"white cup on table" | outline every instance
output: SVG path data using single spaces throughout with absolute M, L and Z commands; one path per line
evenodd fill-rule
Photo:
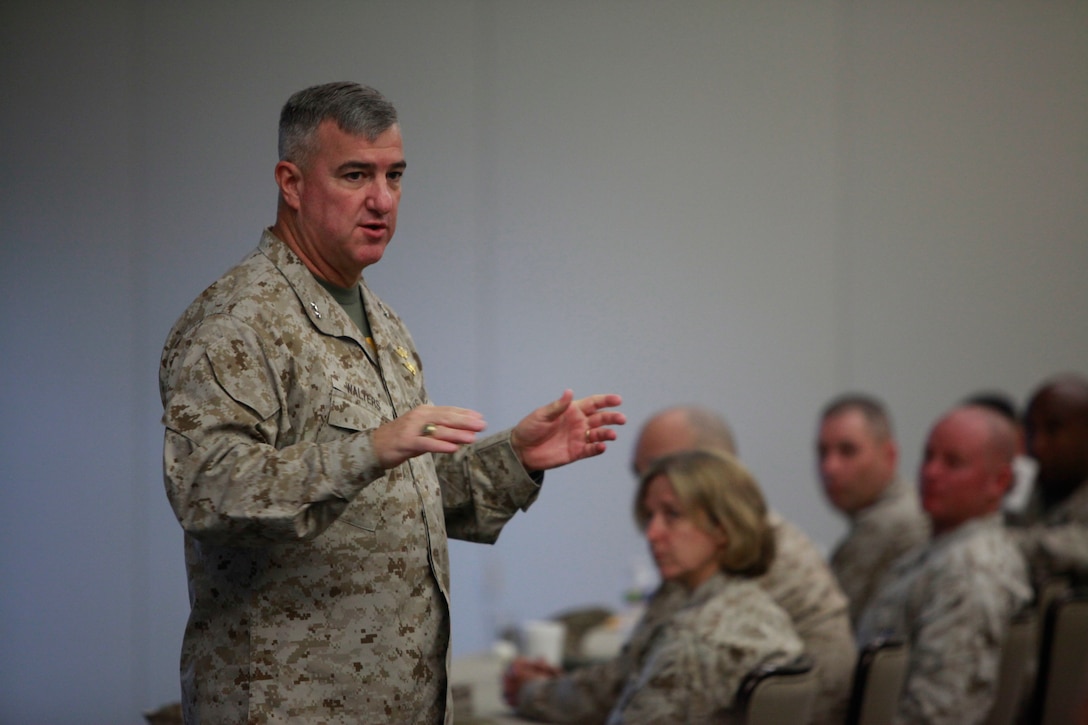
M 566 633 L 566 626 L 561 622 L 549 620 L 531 620 L 524 623 L 521 630 L 523 655 L 531 659 L 542 659 L 552 666 L 558 667 L 562 666 L 564 648 Z

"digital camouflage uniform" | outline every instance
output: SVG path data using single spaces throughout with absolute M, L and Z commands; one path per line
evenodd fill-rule
M 857 650 L 848 612 L 848 602 L 823 556 L 810 539 L 800 529 L 772 511 L 768 517 L 775 533 L 776 555 L 768 572 L 758 579 L 761 585 L 790 617 L 796 631 L 816 666 L 818 689 L 814 710 L 814 725 L 837 725 L 843 721 L 849 700 L 857 654 Z
M 830 561 L 831 568 L 849 601 L 851 621 L 855 624 L 872 596 L 881 577 L 898 557 L 916 546 L 927 543 L 930 536 L 930 523 L 920 505 L 917 489 L 896 478 L 876 501 L 850 518 L 850 530 L 833 552 Z
M 191 612 L 185 633 L 181 660 L 183 699 L 187 723 L 431 723 L 452 720 L 447 702 L 449 567 L 446 535 L 492 543 L 509 517 L 532 502 L 539 489 L 513 454 L 506 433 L 492 436 L 454 456 L 420 456 L 383 472 L 370 445 L 370 430 L 427 401 L 418 354 L 401 320 L 363 285 L 365 305 L 377 351 L 375 361 L 356 326 L 285 243 L 266 231 L 256 251 L 205 291 L 180 318 L 166 340 L 159 376 L 165 423 L 164 474 L 169 501 L 184 530 Z
M 1036 582 L 1040 585 L 1053 576 L 1069 577 L 1076 583 L 1082 585 L 1088 582 L 1088 481 L 1085 481 L 1061 503 L 1044 513 L 1037 494 L 1027 509 L 1026 518 L 1021 518 L 1010 530 L 1027 558 Z
M 788 617 L 754 581 L 718 573 L 691 593 L 677 583 L 664 583 L 653 596 L 644 615 L 618 656 L 607 662 L 584 667 L 557 678 L 528 681 L 519 694 L 518 714 L 551 722 L 582 723 L 622 723 L 632 725 L 720 722 L 736 722 L 731 711 L 738 688 L 745 675 L 763 663 L 787 661 L 802 652 L 803 645 L 793 630 Z
M 1000 514 L 992 514 L 969 521 L 901 557 L 889 571 L 859 622 L 858 640 L 863 644 L 881 636 L 898 637 L 909 643 L 910 655 L 907 676 L 895 721 L 896 725 L 971 725 L 984 722 L 994 701 L 1000 666 L 1001 651 L 1011 618 L 1032 598 L 1026 564 L 1001 521 Z

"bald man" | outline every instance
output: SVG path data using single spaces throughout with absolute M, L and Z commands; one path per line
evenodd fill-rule
M 761 585 L 790 617 L 809 654 L 816 663 L 819 686 L 813 721 L 816 725 L 842 723 L 849 697 L 856 657 L 856 648 L 850 624 L 847 600 L 822 555 L 806 534 L 771 510 L 769 517 L 775 532 L 777 552 L 769 571 L 758 580 Z M 654 460 L 669 454 L 692 449 L 723 450 L 735 455 L 736 448 L 731 429 L 723 418 L 715 412 L 696 406 L 679 406 L 660 411 L 644 424 L 636 445 L 633 468 L 640 476 Z
M 1032 594 L 1026 563 L 1002 523 L 1000 508 L 1013 477 L 1012 464 L 1016 449 L 1016 432 L 1011 423 L 992 411 L 979 406 L 961 406 L 941 417 L 929 432 L 919 475 L 922 505 L 934 528 L 930 543 L 899 558 L 883 579 L 878 592 L 860 618 L 857 637 L 861 645 L 885 635 L 904 639 L 911 646 L 908 672 L 894 724 L 967 725 L 985 722 L 995 699 L 1002 647 L 1011 617 L 1031 600 Z
M 1013 531 L 1028 558 L 1036 579 L 1041 581 L 1055 574 L 1071 576 L 1082 581 L 1088 578 L 1088 379 L 1076 374 L 1063 374 L 1050 379 L 1039 386 L 1030 399 L 1025 418 L 1025 427 L 1028 451 L 1038 464 L 1036 486 L 1026 519 L 1027 527 Z

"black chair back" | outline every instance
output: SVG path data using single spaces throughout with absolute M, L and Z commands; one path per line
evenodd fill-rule
M 744 714 L 744 725 L 780 725 L 784 723 L 806 725 L 811 722 L 817 687 L 813 660 L 807 655 L 801 655 L 787 663 L 762 665 L 746 675 L 738 691 L 736 709 Z
M 1067 725 L 1083 712 L 1088 701 L 1088 594 L 1082 590 L 1072 590 L 1053 598 L 1048 607 L 1044 621 L 1035 691 L 1028 716 L 1029 722 L 1045 725 Z
M 868 643 L 861 650 L 855 670 L 854 681 L 845 725 L 886 725 L 893 721 L 906 677 L 909 660 L 909 647 L 901 639 L 881 638 Z
M 1028 696 L 1036 666 L 1036 657 L 1038 650 L 1038 619 L 1036 605 L 1032 603 L 1011 619 L 1002 650 L 1000 668 L 995 699 L 985 725 L 1011 725 L 1019 721 L 1021 711 Z

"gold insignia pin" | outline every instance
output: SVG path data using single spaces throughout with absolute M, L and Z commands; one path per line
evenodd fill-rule
M 398 345 L 395 349 L 395 353 L 402 359 L 402 363 L 407 370 L 414 376 L 417 372 L 415 365 L 411 362 L 409 353 L 406 349 Z

